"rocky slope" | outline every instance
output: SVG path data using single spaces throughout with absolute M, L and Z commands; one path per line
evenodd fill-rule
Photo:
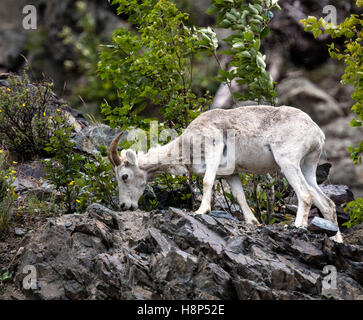
M 256 227 L 248 226 L 229 216 L 208 215 L 198 216 L 176 209 L 148 213 L 140 211 L 117 213 L 96 204 L 92 204 L 85 214 L 72 214 L 49 220 L 35 233 L 29 236 L 29 241 L 17 258 L 14 285 L 8 287 L 5 298 L 16 299 L 22 298 L 35 299 L 327 299 L 363 299 L 363 244 L 337 244 L 322 234 L 314 234 L 283 225 Z M 34 266 L 37 274 L 37 289 L 23 289 L 23 281 L 28 272 L 23 273 L 27 266 Z M 337 289 L 325 288 L 326 275 L 324 267 L 337 272 Z

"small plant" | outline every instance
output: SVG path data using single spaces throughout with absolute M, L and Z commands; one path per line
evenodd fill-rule
M 79 197 L 80 204 L 85 205 L 94 202 L 109 206 L 113 209 L 118 210 L 117 194 L 117 184 L 112 173 L 112 165 L 106 160 L 98 152 L 94 152 L 93 157 L 88 158 L 84 156 L 84 166 L 81 172 L 81 177 L 75 179 L 75 183 L 82 189 Z
M 27 226 L 31 220 L 35 217 L 43 216 L 44 217 L 48 217 L 60 215 L 64 210 L 64 208 L 55 194 L 50 195 L 47 199 L 40 198 L 36 195 L 31 193 L 25 195 L 18 203 L 17 209 L 15 212 L 15 219 L 14 219 L 16 223 L 21 223 Z
M 61 192 L 66 208 L 66 212 L 69 213 L 76 211 L 76 202 L 79 192 L 77 185 L 75 185 L 75 178 L 79 177 L 81 169 L 83 165 L 82 160 L 83 160 L 82 156 L 74 152 L 73 148 L 75 143 L 70 141 L 72 128 L 68 126 L 59 129 L 54 132 L 54 136 L 50 138 L 45 149 L 48 153 L 53 155 L 53 158 L 44 160 L 46 172 L 46 178 L 50 180 L 55 186 L 56 190 Z
M 345 208 L 344 209 L 345 212 L 349 212 L 350 220 L 342 225 L 349 227 L 347 228 L 350 228 L 354 226 L 363 222 L 363 199 L 357 198 L 357 199 L 346 204 Z
M 52 98 L 52 90 L 53 84 L 45 81 L 36 85 L 32 84 L 25 71 L 21 77 L 11 74 L 8 79 L 8 86 L 0 87 L 0 139 L 4 144 L 7 150 L 14 156 L 23 160 L 28 160 L 37 156 L 45 155 L 44 147 L 53 133 L 57 128 L 58 123 L 54 121 L 55 111 L 49 111 L 49 104 Z
M 268 175 L 241 174 L 241 179 L 249 206 L 260 223 L 271 225 L 276 222 L 280 222 L 282 220 L 286 220 L 287 216 L 282 217 L 280 213 L 284 212 L 284 200 L 289 193 L 289 185 L 287 180 L 278 174 Z M 231 192 L 227 192 L 223 187 L 221 182 L 217 187 L 216 191 L 223 193 L 229 211 L 232 212 L 230 203 L 237 203 Z
M 53 155 L 53 157 L 45 160 L 45 166 L 46 176 L 55 186 L 55 187 L 61 194 L 62 201 L 66 207 L 66 213 L 84 210 L 91 202 L 95 202 L 108 205 L 115 209 L 118 205 L 114 202 L 116 185 L 111 173 L 111 164 L 105 161 L 99 153 L 94 153 L 94 155 L 87 157 L 76 152 L 74 148 L 75 142 L 71 142 L 71 127 L 65 127 L 56 131 L 47 145 L 46 151 Z
M 170 193 L 172 197 L 172 203 L 170 203 L 170 206 L 183 207 L 187 207 L 192 210 L 192 200 L 193 192 L 191 189 L 191 184 L 188 177 L 180 176 L 176 176 L 169 173 L 164 174 L 160 175 L 153 181 L 153 186 L 158 187 L 162 191 L 166 191 Z
M 10 226 L 10 222 L 11 214 L 13 208 L 14 202 L 17 196 L 12 185 L 12 182 L 15 178 L 16 171 L 14 169 L 8 162 L 5 152 L 2 150 L 0 150 L 0 236 L 8 230 Z
M 147 199 L 142 195 L 139 200 L 139 202 L 141 206 L 142 209 L 149 212 L 154 210 L 158 208 L 159 204 L 159 203 L 157 199 Z
M 13 208 L 14 202 L 14 200 L 11 194 L 8 194 L 0 203 L 0 236 L 8 230 L 10 226 L 11 213 Z
M 11 272 L 8 271 L 10 270 L 4 270 L 0 272 L 0 283 L 3 282 L 5 282 L 12 278 L 12 276 Z

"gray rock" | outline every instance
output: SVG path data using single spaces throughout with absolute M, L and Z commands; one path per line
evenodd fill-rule
M 94 153 L 95 151 L 99 151 L 99 147 L 100 145 L 108 147 L 111 143 L 114 138 L 120 133 L 120 129 L 112 129 L 108 126 L 103 124 L 97 124 L 99 125 L 89 126 L 84 128 L 79 132 L 76 135 L 73 139 L 75 141 L 77 149 L 90 154 Z M 120 142 L 125 140 L 127 136 L 127 132 L 121 137 Z
M 329 264 L 336 267 L 339 285 L 332 297 L 336 299 L 356 299 L 363 295 L 363 249 L 362 245 L 335 244 L 325 236 L 278 225 L 258 227 L 250 226 L 238 221 L 217 217 L 197 217 L 192 213 L 173 208 L 169 210 L 146 212 L 138 211 L 117 213 L 93 203 L 86 214 L 73 214 L 51 219 L 33 234 L 19 257 L 15 272 L 14 291 L 21 292 L 27 299 L 265 299 L 324 299 L 330 295 L 322 291 L 323 267 Z M 37 290 L 24 290 L 22 286 L 24 275 L 21 271 L 25 265 L 34 265 L 38 274 Z M 7 296 L 16 296 L 10 286 Z M 70 229 L 65 227 L 66 222 L 72 222 Z
M 352 192 L 347 185 L 320 185 L 321 190 L 337 205 L 341 205 L 349 202 L 354 200 L 354 196 Z
M 15 227 L 14 229 L 14 233 L 16 236 L 20 236 L 21 237 L 25 235 L 26 233 L 26 232 L 23 228 Z
M 363 133 L 363 128 L 357 127 L 351 127 L 350 123 L 352 116 L 345 117 L 339 118 L 324 126 L 321 127 L 326 136 L 325 149 L 324 147 L 325 153 L 322 155 L 327 158 L 332 164 L 330 175 L 330 183 L 335 184 L 343 184 L 347 185 L 351 188 L 355 188 L 359 190 L 359 193 L 355 193 L 358 198 L 363 196 L 363 165 L 354 165 L 350 157 L 347 147 L 353 146 L 357 146 L 362 139 Z
M 111 228 L 115 229 L 119 228 L 117 216 L 117 213 L 113 211 L 108 209 L 101 205 L 96 203 L 92 203 L 87 209 L 89 216 L 94 218 L 102 222 Z
M 326 234 L 330 237 L 335 235 L 338 231 L 338 226 L 331 222 L 331 221 L 318 217 L 314 217 L 311 222 L 308 226 L 308 230 L 309 230 L 315 233 L 321 233 Z
M 24 29 L 16 28 L 16 27 L 9 30 L 0 30 L 0 66 L 5 67 L 7 71 L 15 68 L 21 63 L 22 59 L 20 55 L 24 50 L 24 46 L 26 41 L 26 33 Z
M 225 211 L 221 211 L 213 210 L 210 213 L 210 215 L 218 218 L 223 218 L 237 221 L 238 220 L 229 213 Z
M 338 103 L 332 97 L 305 78 L 293 78 L 291 79 L 286 79 L 279 84 L 277 88 L 279 95 L 279 105 L 288 105 L 294 107 L 299 108 L 310 115 L 314 121 L 321 125 L 326 124 L 338 117 L 344 115 Z
M 67 221 L 66 223 L 65 221 L 65 226 L 66 228 L 70 228 L 72 226 L 72 222 Z

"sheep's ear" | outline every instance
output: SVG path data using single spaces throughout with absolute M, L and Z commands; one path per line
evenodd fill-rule
M 128 149 L 126 152 L 126 157 L 128 162 L 132 165 L 137 166 L 137 156 L 135 151 L 131 149 Z

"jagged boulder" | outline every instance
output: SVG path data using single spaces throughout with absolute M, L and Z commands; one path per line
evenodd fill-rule
M 347 147 L 357 146 L 362 139 L 363 133 L 363 128 L 355 127 L 351 127 L 350 123 L 353 117 L 351 114 L 350 116 L 337 119 L 327 125 L 323 126 L 322 129 L 326 136 L 325 150 L 327 159 L 333 164 L 330 175 L 330 179 L 332 183 L 346 184 L 352 188 L 358 189 L 357 197 L 363 197 L 363 165 L 354 165 L 350 157 Z
M 104 146 L 108 147 L 111 143 L 114 138 L 120 133 L 120 129 L 112 129 L 108 126 L 103 124 L 99 124 L 95 125 L 91 125 L 84 127 L 81 131 L 77 132 L 77 133 L 73 139 L 75 143 L 76 148 L 81 151 L 87 153 L 91 154 L 95 151 L 99 151 L 99 146 Z M 127 138 L 127 132 L 125 132 L 120 139 L 121 142 Z
M 338 117 L 344 115 L 338 103 L 330 96 L 307 79 L 303 78 L 288 78 L 280 83 L 277 87 L 279 95 L 279 105 L 287 105 L 298 108 L 310 115 L 311 117 L 317 124 L 322 125 L 326 124 Z
M 363 299 L 363 245 L 336 244 L 326 236 L 281 225 L 259 227 L 249 226 L 237 220 L 208 215 L 199 216 L 177 209 L 148 212 L 113 212 L 97 204 L 92 204 L 85 214 L 74 214 L 52 219 L 38 231 L 32 235 L 19 260 L 15 272 L 14 286 L 8 288 L 7 296 L 11 298 L 15 291 L 29 299 L 323 299 L 328 296 L 335 299 Z M 37 289 L 23 289 L 23 281 L 26 275 L 24 267 L 31 265 L 37 272 Z M 326 266 L 336 271 L 337 287 L 325 292 L 323 271 Z

